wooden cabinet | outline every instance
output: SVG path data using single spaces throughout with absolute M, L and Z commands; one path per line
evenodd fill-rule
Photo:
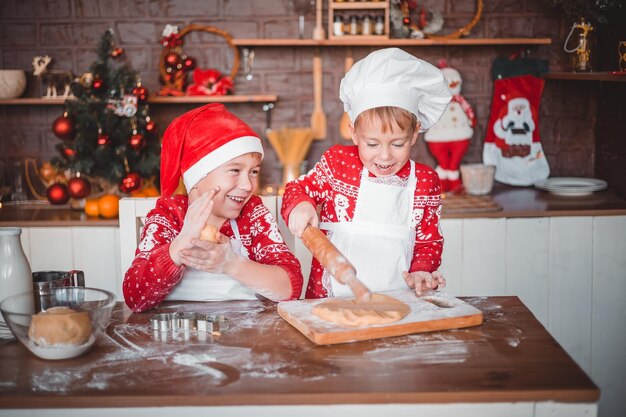
M 442 270 L 447 280 L 446 292 L 456 296 L 517 295 L 573 358 L 601 388 L 600 415 L 616 415 L 623 405 L 626 392 L 626 362 L 622 359 L 626 348 L 626 333 L 623 328 L 626 312 L 626 216 L 563 216 L 557 217 L 470 219 L 444 219 L 441 225 L 445 239 Z M 522 344 L 525 335 L 519 335 Z

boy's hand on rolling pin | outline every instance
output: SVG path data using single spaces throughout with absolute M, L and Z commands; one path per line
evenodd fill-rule
M 293 208 L 289 215 L 288 226 L 292 234 L 301 239 L 304 229 L 309 225 L 318 227 L 319 221 L 315 207 L 307 201 L 300 203 Z
M 424 271 L 417 271 L 411 273 L 407 272 L 403 272 L 403 277 L 409 288 L 414 289 L 417 296 L 421 295 L 423 291 L 439 289 L 437 288 L 446 286 L 446 282 L 443 276 L 438 270 L 431 273 Z
M 171 243 L 169 250 L 170 256 L 176 265 L 181 265 L 182 261 L 180 255 L 181 250 L 189 248 L 193 246 L 191 240 L 199 238 L 202 230 L 204 228 L 213 208 L 213 198 L 219 191 L 219 187 L 199 196 L 188 208 L 185 217 L 181 231 Z

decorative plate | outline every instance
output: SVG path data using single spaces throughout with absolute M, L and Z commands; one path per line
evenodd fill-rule
M 591 178 L 573 177 L 554 177 L 534 183 L 535 188 L 544 190 L 556 195 L 569 196 L 584 196 L 603 189 L 607 188 L 607 183 L 603 180 Z

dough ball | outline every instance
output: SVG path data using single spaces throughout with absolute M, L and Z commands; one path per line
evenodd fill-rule
M 218 243 L 220 239 L 220 234 L 218 228 L 210 224 L 207 224 L 203 229 L 201 232 L 200 237 L 201 240 L 209 241 L 211 242 Z
M 88 341 L 92 332 L 91 323 L 88 312 L 79 312 L 66 307 L 54 307 L 32 316 L 32 318 L 28 333 L 31 340 L 40 345 L 53 345 L 60 344 L 81 345 Z
M 316 305 L 312 308 L 312 314 L 326 321 L 346 326 L 356 327 L 372 325 L 386 324 L 396 322 L 407 316 L 410 311 L 410 307 L 406 304 L 394 298 L 381 294 L 372 294 L 371 300 L 367 302 L 360 302 L 355 299 L 347 299 L 343 298 L 326 300 Z

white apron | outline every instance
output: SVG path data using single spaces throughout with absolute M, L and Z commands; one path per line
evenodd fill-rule
M 256 299 L 255 292 L 240 283 L 228 275 L 215 273 L 211 273 L 192 268 L 188 268 L 179 282 L 173 289 L 165 299 L 170 300 L 203 301 L 236 300 L 249 300 Z M 249 260 L 249 256 L 241 241 L 238 227 L 235 220 L 231 219 L 230 223 L 236 239 L 230 239 L 230 243 L 234 251 Z
M 373 292 L 399 289 L 407 287 L 401 272 L 408 271 L 412 260 L 415 237 L 415 229 L 411 228 L 414 194 L 416 186 L 415 164 L 410 160 L 411 170 L 406 186 L 398 185 L 389 185 L 378 182 L 376 178 L 369 178 L 369 171 L 364 167 L 361 176 L 361 182 L 357 199 L 354 216 L 352 222 L 321 222 L 320 228 L 329 231 L 328 236 L 332 242 L 356 268 L 358 278 Z M 329 296 L 349 296 L 353 294 L 347 285 L 340 284 L 325 270 L 321 281 Z

